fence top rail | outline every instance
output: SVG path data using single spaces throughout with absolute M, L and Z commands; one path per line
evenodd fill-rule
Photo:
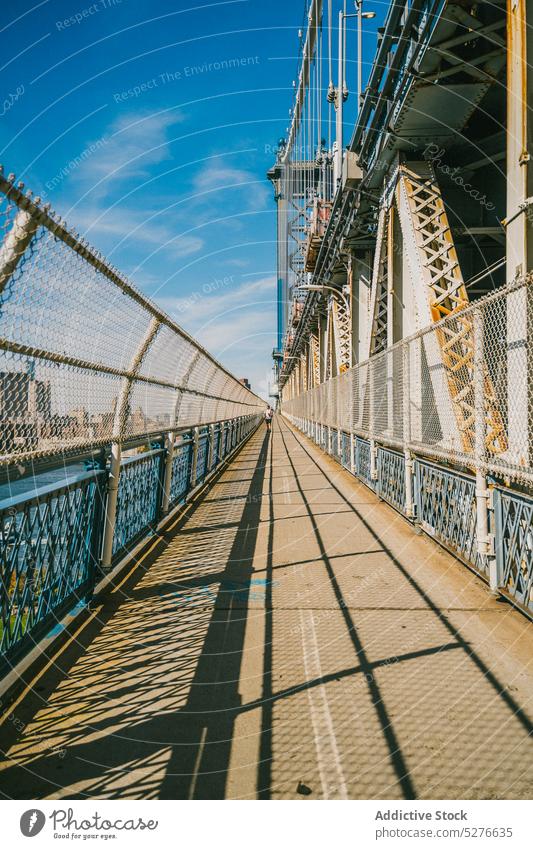
M 126 466 L 146 460 L 159 455 L 163 454 L 165 450 L 163 447 L 158 447 L 160 448 L 151 449 L 133 456 L 127 457 L 121 459 L 121 465 L 122 467 Z
M 77 487 L 82 483 L 100 478 L 105 475 L 105 470 L 101 469 L 97 469 L 71 475 L 60 481 L 36 487 L 26 492 L 0 500 L 0 514 L 15 512 L 17 508 L 23 504 L 40 503 L 50 494 L 59 495 L 72 489 Z

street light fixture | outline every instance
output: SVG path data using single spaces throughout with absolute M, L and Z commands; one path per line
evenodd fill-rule
M 347 299 L 343 293 L 337 289 L 333 287 L 325 285 L 315 285 L 310 284 L 306 285 L 297 286 L 298 290 L 305 291 L 318 291 L 329 290 L 342 299 L 343 302 L 348 313 L 350 312 L 350 307 L 349 303 Z
M 358 18 L 357 35 L 358 63 L 358 76 L 357 99 L 357 108 L 359 113 L 362 90 L 362 19 L 374 19 L 377 13 L 373 12 L 363 12 L 363 0 L 355 0 L 356 13 Z

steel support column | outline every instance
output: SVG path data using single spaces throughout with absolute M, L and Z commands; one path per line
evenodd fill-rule
M 507 182 L 506 252 L 507 256 L 507 282 L 523 275 L 532 268 L 533 248 L 533 177 L 531 158 L 533 151 L 533 124 L 529 115 L 533 98 L 533 0 L 507 0 Z M 530 419 L 529 410 L 530 380 L 524 378 L 531 370 L 527 354 L 527 341 L 530 330 L 531 294 L 527 289 L 509 296 L 507 311 L 508 424 L 509 451 L 513 462 L 529 466 L 531 449 L 531 423 L 525 436 L 524 431 Z

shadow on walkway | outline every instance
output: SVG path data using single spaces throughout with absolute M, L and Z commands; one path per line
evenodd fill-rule
M 177 521 L 141 568 L 105 601 L 101 609 L 28 696 L 5 718 L 0 730 L 0 749 L 7 754 L 0 770 L 0 793 L 7 798 L 169 798 L 173 799 L 276 798 L 527 798 L 531 791 L 530 723 L 526 710 L 533 692 L 530 626 L 518 613 L 498 605 L 475 577 L 428 541 L 416 536 L 401 518 L 277 418 L 271 435 L 261 428 L 184 518 Z
M 107 600 L 95 621 L 86 628 L 80 640 L 62 655 L 61 663 L 6 720 L 0 730 L 0 747 L 9 753 L 0 775 L 0 791 L 5 798 L 61 797 L 66 786 L 71 798 L 224 798 L 235 711 L 241 708 L 238 687 L 262 488 L 270 436 L 261 430 L 249 441 L 214 488 L 226 490 L 221 502 L 207 494 L 187 517 L 187 535 L 174 531 L 141 576 L 118 597 Z

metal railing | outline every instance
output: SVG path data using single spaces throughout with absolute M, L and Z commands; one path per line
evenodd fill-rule
M 533 484 L 533 392 L 530 388 L 533 358 L 533 274 L 487 296 L 460 312 L 460 317 L 451 316 L 394 345 L 383 352 L 335 377 L 293 398 L 283 397 L 283 410 L 292 416 L 322 423 L 402 451 L 411 450 L 423 455 L 508 478 L 523 484 Z M 452 352 L 446 357 L 442 350 Z
M 265 403 L 231 374 L 201 346 L 48 208 L 0 168 L 0 473 L 8 483 L 33 470 L 35 478 L 32 492 L 0 501 L 0 602 L 1 650 L 6 663 L 37 639 L 73 604 L 90 596 L 97 579 L 123 558 L 205 479 L 257 424 Z M 62 483 L 39 487 L 39 474 L 43 468 L 66 463 Z M 74 475 L 69 464 L 82 460 L 93 470 Z M 131 455 L 141 445 L 142 453 Z
M 111 463 L 104 460 L 103 468 L 68 476 L 68 467 L 60 483 L 35 487 L 30 492 L 0 501 L 1 580 L 0 585 L 0 674 L 7 670 L 13 662 L 54 628 L 65 613 L 90 599 L 96 584 L 106 573 L 102 565 L 102 553 L 109 524 L 108 506 Z M 230 454 L 237 449 L 262 420 L 259 415 L 250 415 L 183 432 L 171 443 L 121 459 L 116 513 L 112 531 L 112 566 L 129 557 L 138 543 L 154 532 L 167 515 L 180 505 L 215 472 Z
M 503 593 L 529 613 L 533 614 L 533 427 L 533 390 L 531 385 L 533 357 L 533 276 L 528 276 L 473 303 L 470 307 L 420 332 L 325 383 L 292 398 L 283 397 L 283 414 L 338 460 L 338 446 L 351 439 L 350 470 L 379 495 L 490 581 L 492 589 Z M 438 356 L 448 342 L 454 356 Z M 342 464 L 348 468 L 345 449 L 341 453 Z
M 442 544 L 459 559 L 472 568 L 495 589 L 533 618 L 533 497 L 500 486 L 494 481 L 489 481 L 486 493 L 477 489 L 476 477 L 410 453 L 405 455 L 360 437 L 311 420 L 292 416 L 285 411 L 283 415 L 327 453 L 410 521 L 414 522 L 427 534 Z M 478 516 L 487 501 L 487 548 L 479 546 Z M 352 447 L 351 464 L 341 459 L 333 448 L 339 437 L 346 446 L 349 440 Z

